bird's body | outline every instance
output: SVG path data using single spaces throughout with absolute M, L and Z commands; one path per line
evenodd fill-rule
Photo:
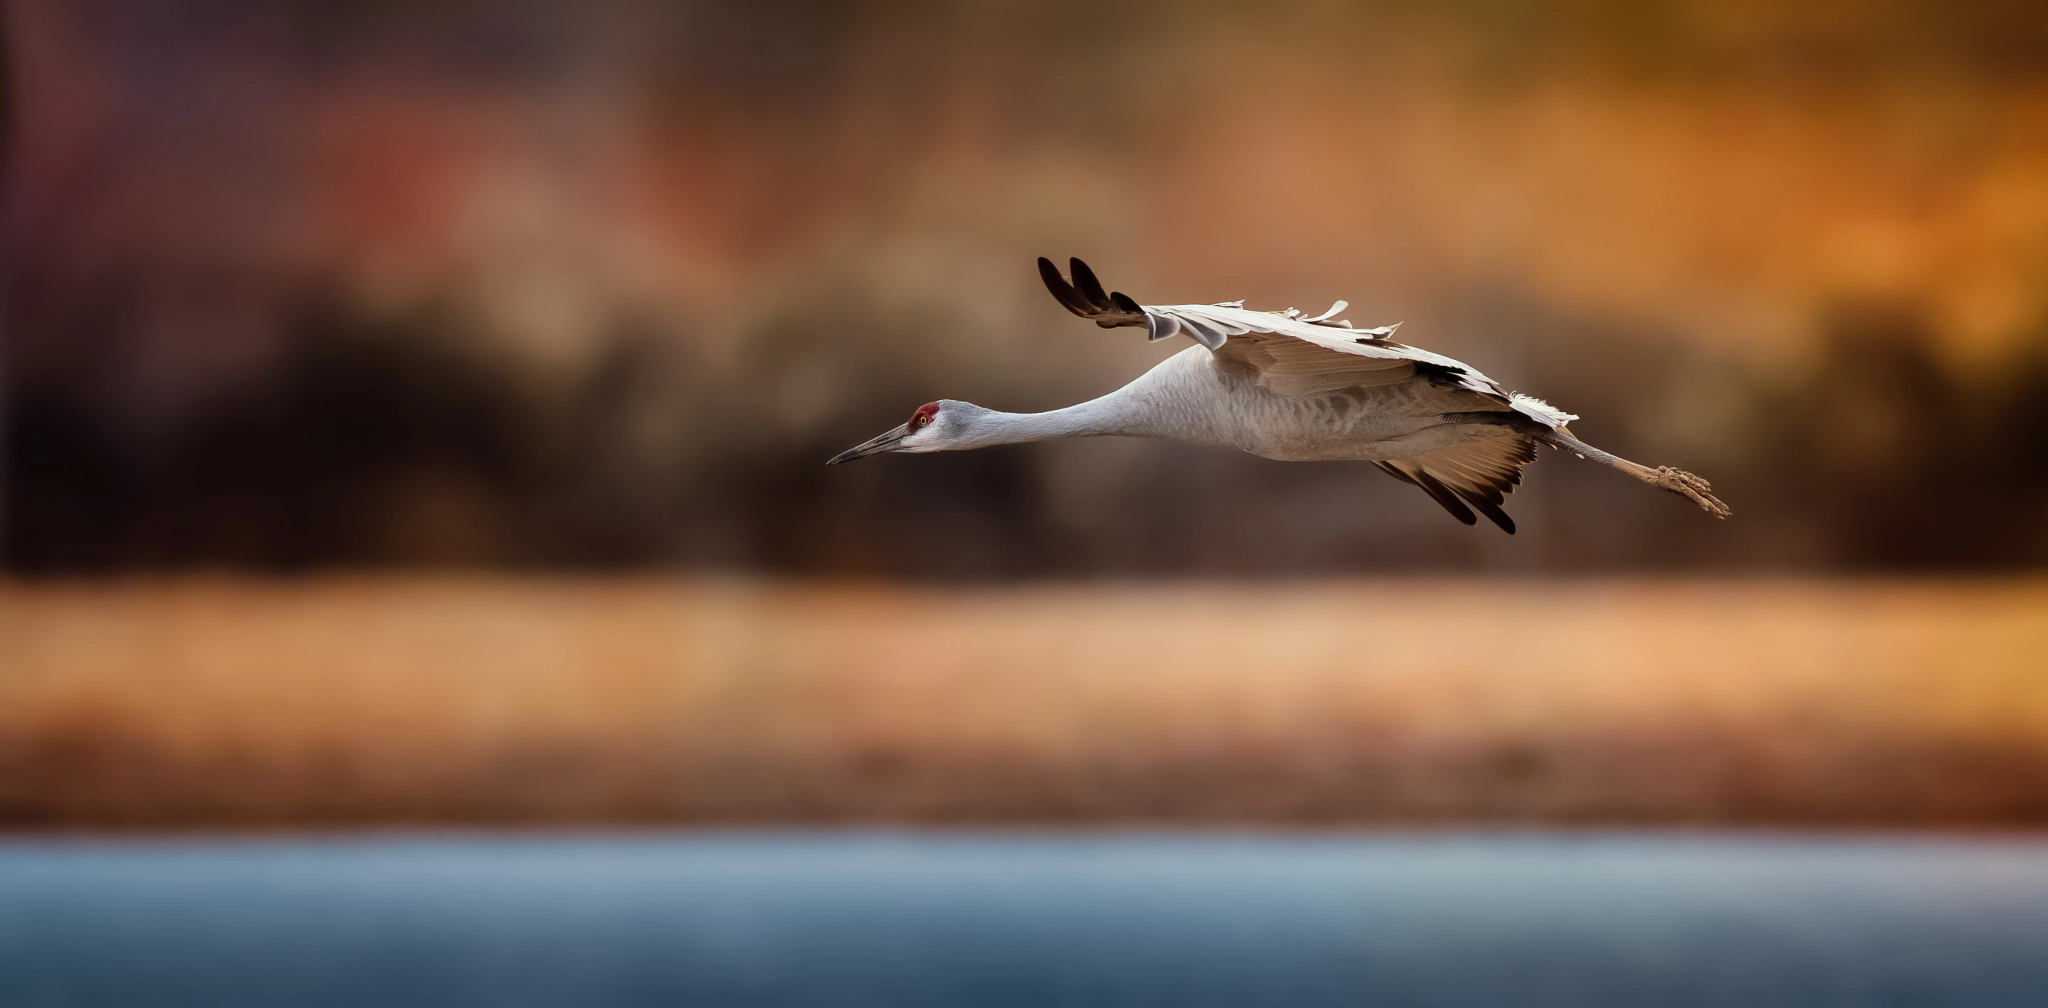
M 1669 468 L 1649 469 L 1578 442 L 1564 426 L 1576 418 L 1527 396 L 1513 394 L 1463 363 L 1390 340 L 1395 328 L 1355 329 L 1346 322 L 1327 322 L 1345 303 L 1318 317 L 1247 310 L 1240 303 L 1140 307 L 1125 295 L 1105 293 L 1085 264 L 1074 260 L 1072 286 L 1043 258 L 1040 271 L 1056 298 L 1073 311 L 1106 327 L 1145 326 L 1154 340 L 1185 332 L 1199 342 L 1170 357 L 1119 390 L 1081 404 L 1043 413 L 1005 413 L 947 399 L 921 406 L 908 423 L 832 459 L 836 463 L 883 451 L 930 452 L 1077 436 L 1127 436 L 1160 438 L 1241 450 L 1280 461 L 1366 460 L 1426 492 L 1462 521 L 1472 524 L 1474 508 L 1511 534 L 1515 525 L 1499 507 L 1541 442 L 1573 451 L 1691 499 L 1717 517 L 1728 513 L 1703 479 Z
M 1177 440 L 1210 447 L 1233 448 L 1278 461 L 1389 460 L 1413 456 L 1472 439 L 1512 433 L 1502 428 L 1443 422 L 1443 414 L 1485 409 L 1474 394 L 1430 385 L 1405 368 L 1371 382 L 1295 393 L 1272 388 L 1265 374 L 1240 361 L 1195 345 L 1174 354 L 1124 387 L 1097 399 L 1038 415 L 1002 413 L 943 399 L 942 408 L 975 410 L 976 443 L 964 447 L 1011 443 L 1013 434 L 1035 433 L 1034 440 L 1080 436 L 1129 436 Z

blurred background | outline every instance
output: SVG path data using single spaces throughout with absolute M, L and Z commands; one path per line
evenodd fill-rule
M 1229 819 L 2033 823 L 2048 816 L 2048 424 L 2048 12 L 2027 3 L 1014 3 L 18 2 L 8 7 L 4 550 L 0 818 L 10 822 Z M 1279 464 L 1238 453 L 1116 438 L 824 467 L 821 461 L 939 396 L 1036 411 L 1102 394 L 1173 350 L 1072 319 L 1039 286 L 1036 255 L 1081 255 L 1141 300 L 1350 308 L 1586 417 L 1575 429 L 1619 454 L 1707 473 L 1738 513 L 1724 523 L 1572 458 L 1544 458 L 1510 501 L 1520 536 L 1460 526 L 1414 490 L 1354 464 Z
M 470 821 L 1442 821 L 2009 824 L 2048 820 L 2048 424 L 2048 14 L 2032 3 L 1013 3 L 17 2 L 8 7 L 4 553 L 0 640 L 0 820 L 18 825 Z M 1031 262 L 1078 254 L 1144 301 L 1350 308 L 1577 413 L 1592 443 L 1708 475 L 1738 514 L 1724 523 L 1577 459 L 1545 457 L 1510 501 L 1520 536 L 1460 526 L 1421 494 L 1361 465 L 1281 463 L 1187 445 L 1111 438 L 821 465 L 934 397 L 1039 411 L 1102 394 L 1175 349 L 1073 320 L 1042 289 Z
M 2048 560 L 2048 437 L 2034 418 L 2048 371 L 2048 21 L 2032 3 L 1863 2 L 1017 3 L 22 2 L 11 4 L 6 562 L 22 574 L 445 566 L 975 579 L 1463 572 L 2029 570 Z M 1037 283 L 1034 257 L 1079 255 L 1142 301 L 1321 307 L 1342 296 L 1360 325 L 1406 321 L 1404 335 L 1586 416 L 1576 430 L 1611 451 L 1707 473 L 1743 520 L 1710 523 L 1585 465 L 1538 465 L 1514 500 L 1522 536 L 1476 536 L 1379 473 L 1131 441 L 1044 445 L 826 471 L 819 462 L 939 396 L 1021 411 L 1050 408 L 1116 388 L 1169 350 L 1067 317 Z
M 12 0 L 4 5 L 5 211 L 0 257 L 0 1001 L 31 1005 L 242 1003 L 810 1003 L 1987 1004 L 2047 1004 L 2048 624 L 2048 11 L 2023 0 L 710 1 Z M 1330 304 L 1585 417 L 1574 431 L 1619 455 L 1703 473 L 1736 511 L 1725 523 L 1603 468 L 1546 452 L 1508 503 L 1520 535 L 1463 527 L 1416 491 L 1358 464 L 1288 464 L 1172 443 L 1103 439 L 821 465 L 936 397 L 1033 412 L 1101 395 L 1177 349 L 1072 319 L 1040 287 L 1033 257 L 1079 256 L 1143 303 Z M 359 829 L 682 825 L 794 832 L 362 834 Z

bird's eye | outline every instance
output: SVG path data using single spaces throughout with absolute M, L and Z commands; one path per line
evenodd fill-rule
M 922 427 L 930 424 L 932 420 L 932 414 L 922 414 L 918 419 L 918 426 Z

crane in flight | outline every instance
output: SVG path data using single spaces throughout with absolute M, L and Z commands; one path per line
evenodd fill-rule
M 1512 393 L 1465 363 L 1392 340 L 1397 325 L 1362 330 L 1334 317 L 1348 306 L 1341 300 L 1319 316 L 1245 309 L 1242 303 L 1142 306 L 1121 292 L 1109 292 L 1079 258 L 1070 261 L 1071 282 L 1047 258 L 1038 259 L 1039 272 L 1052 295 L 1070 311 L 1104 328 L 1141 327 L 1154 342 L 1184 333 L 1198 343 L 1166 359 L 1121 389 L 1084 403 L 1042 413 L 1004 413 L 954 399 L 920 405 L 907 422 L 829 459 L 831 465 L 886 452 L 937 452 L 1067 437 L 1116 435 L 1170 439 L 1240 450 L 1281 461 L 1362 460 L 1425 492 L 1463 524 L 1476 524 L 1475 510 L 1511 535 L 1516 525 L 1501 506 L 1542 443 L 1612 467 L 1651 485 L 1681 495 L 1718 518 L 1732 513 L 1703 478 L 1669 467 L 1647 467 L 1593 447 L 1573 437 L 1566 425 L 1577 418 L 1530 396 Z

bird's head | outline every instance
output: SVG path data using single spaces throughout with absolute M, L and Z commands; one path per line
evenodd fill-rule
M 974 435 L 978 419 L 988 411 L 969 403 L 952 400 L 940 400 L 919 406 L 906 423 L 832 457 L 827 464 L 847 462 L 885 452 L 923 453 L 980 446 Z

